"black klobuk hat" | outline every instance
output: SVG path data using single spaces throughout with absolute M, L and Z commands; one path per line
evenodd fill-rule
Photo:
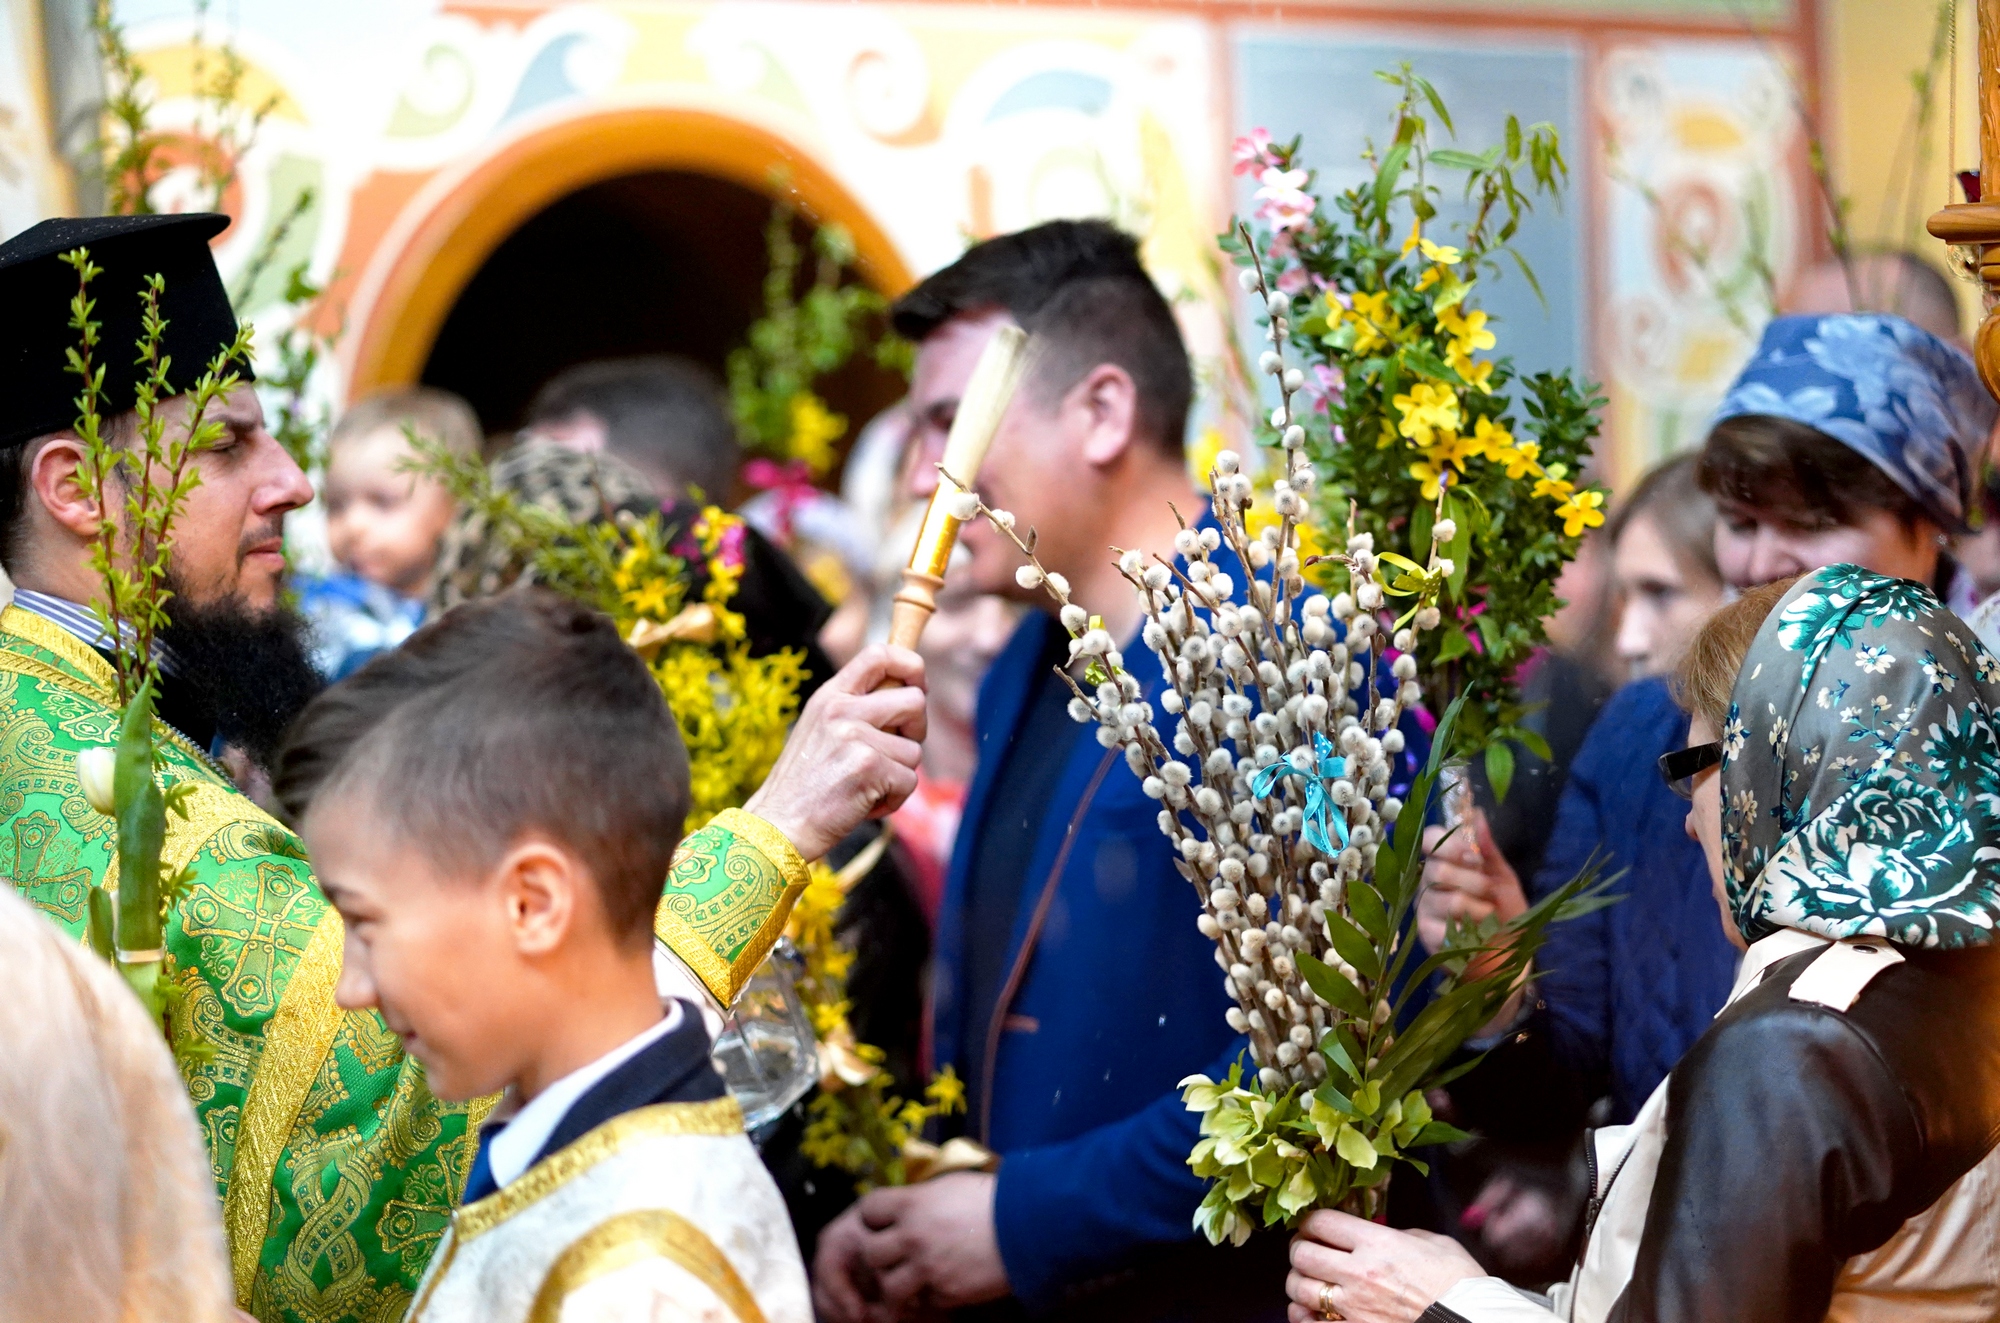
M 191 390 L 216 354 L 234 340 L 238 326 L 208 241 L 230 224 L 228 216 L 211 213 L 186 214 L 53 219 L 39 223 L 0 245 L 0 449 L 75 425 L 83 382 L 69 370 L 66 350 L 81 343 L 69 325 L 71 300 L 78 290 L 78 273 L 60 259 L 65 252 L 84 247 L 101 272 L 87 287 L 100 328 L 94 361 L 105 369 L 103 413 L 108 416 L 133 409 L 142 372 L 136 362 L 141 339 L 143 290 L 149 276 L 164 277 L 159 309 L 166 325 L 159 352 L 170 359 L 167 377 L 170 395 Z M 254 378 L 247 362 L 231 365 L 245 381 Z

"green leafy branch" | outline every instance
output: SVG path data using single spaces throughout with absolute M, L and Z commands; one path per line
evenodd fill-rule
M 1302 414 L 1307 450 L 1321 475 L 1320 526 L 1333 535 L 1352 502 L 1381 551 L 1421 560 L 1436 526 L 1450 526 L 1443 553 L 1451 565 L 1439 601 L 1444 627 L 1426 636 L 1422 670 L 1427 704 L 1436 712 L 1462 694 L 1471 699 L 1464 721 L 1471 748 L 1483 751 L 1495 791 L 1504 795 L 1511 779 L 1515 744 L 1543 753 L 1512 679 L 1545 635 L 1543 621 L 1560 605 L 1553 584 L 1586 530 L 1603 522 L 1604 493 L 1576 481 L 1590 454 L 1605 400 L 1566 372 L 1518 377 L 1509 358 L 1480 358 L 1498 339 L 1473 298 L 1483 272 L 1495 272 L 1504 253 L 1534 286 L 1533 271 L 1511 245 L 1538 198 L 1558 200 L 1568 172 L 1553 126 L 1507 120 L 1503 141 L 1478 152 L 1432 145 L 1432 123 L 1451 134 L 1451 115 L 1433 86 L 1406 66 L 1380 77 L 1401 89 L 1390 147 L 1367 150 L 1373 177 L 1322 206 L 1299 159 L 1299 141 L 1267 149 L 1273 166 L 1304 173 L 1311 214 L 1302 225 L 1259 237 L 1246 227 L 1222 240 L 1249 279 L 1260 257 L 1281 272 L 1281 286 L 1311 291 L 1305 309 L 1286 308 L 1291 345 L 1334 380 L 1323 413 Z M 1423 233 L 1437 215 L 1440 171 L 1462 171 L 1472 215 L 1445 245 Z
M 828 224 L 813 231 L 814 278 L 802 295 L 797 290 L 805 255 L 792 235 L 797 213 L 782 203 L 774 207 L 766 232 L 769 267 L 763 283 L 764 311 L 747 332 L 746 344 L 730 352 L 725 367 L 734 418 L 746 448 L 775 459 L 802 461 L 815 476 L 833 468 L 836 445 L 847 429 L 847 419 L 830 411 L 816 392 L 817 383 L 846 365 L 872 339 L 874 361 L 887 369 L 908 372 L 909 346 L 886 330 L 887 303 L 878 293 L 851 278 L 857 255 L 851 234 L 843 226 Z
M 1328 1066 L 1323 1084 L 1268 1091 L 1237 1064 L 1221 1082 L 1195 1075 L 1181 1082 L 1187 1107 L 1202 1114 L 1201 1138 L 1189 1161 L 1195 1173 L 1213 1182 L 1196 1215 L 1196 1225 L 1212 1241 L 1241 1243 L 1260 1225 L 1290 1224 L 1311 1208 L 1343 1206 L 1369 1218 L 1380 1212 L 1380 1195 L 1397 1162 L 1428 1171 L 1411 1150 L 1468 1137 L 1432 1114 L 1425 1095 L 1472 1069 L 1480 1058 L 1463 1054 L 1462 1045 L 1500 1012 L 1523 981 L 1551 926 L 1610 904 L 1595 864 L 1512 921 L 1457 927 L 1439 952 L 1418 960 L 1420 949 L 1409 937 L 1422 884 L 1424 811 L 1438 795 L 1440 779 L 1463 748 L 1463 697 L 1449 707 L 1436 732 L 1426 767 L 1413 784 L 1408 805 L 1376 853 L 1372 876 L 1349 880 L 1344 907 L 1324 911 L 1328 935 L 1339 964 L 1298 952 L 1297 967 L 1313 993 L 1340 1014 L 1315 1049 Z
M 99 516 L 89 556 L 100 586 L 91 606 L 109 640 L 120 729 L 116 746 L 85 749 L 78 756 L 79 785 L 94 808 L 115 820 L 119 882 L 116 903 L 103 885 L 93 883 L 87 905 L 89 943 L 116 966 L 157 1019 L 170 1013 L 182 989 L 164 953 L 164 917 L 192 880 L 188 867 L 163 877 L 161 860 L 168 812 L 185 818 L 193 781 L 161 787 L 154 706 L 160 678 L 156 638 L 168 623 L 169 575 L 173 525 L 200 479 L 191 458 L 220 439 L 226 428 L 207 413 L 240 382 L 230 363 L 247 361 L 252 331 L 246 326 L 214 357 L 184 401 L 184 417 L 172 419 L 171 357 L 161 352 L 167 323 L 159 311 L 165 281 L 158 274 L 146 278 L 141 294 L 141 334 L 134 361 L 140 369 L 129 439 L 122 445 L 105 413 L 101 333 L 89 287 L 103 272 L 81 247 L 60 257 L 78 274 L 68 322 L 78 341 L 67 349 L 68 371 L 80 380 L 75 430 L 85 449 L 78 482 Z M 201 1055 L 202 1045 L 190 1041 L 182 1055 Z
M 98 151 L 105 178 L 107 212 L 119 215 L 152 214 L 151 190 L 170 168 L 162 160 L 179 136 L 153 127 L 152 116 L 157 107 L 143 69 L 113 12 L 112 0 L 96 0 L 91 16 L 106 87 Z M 195 0 L 192 73 L 198 116 L 193 164 L 206 192 L 205 210 L 220 210 L 242 158 L 251 149 L 267 117 L 278 107 L 279 97 L 275 92 L 256 107 L 245 108 L 239 100 L 248 65 L 230 42 L 212 49 L 205 35 L 210 0 Z

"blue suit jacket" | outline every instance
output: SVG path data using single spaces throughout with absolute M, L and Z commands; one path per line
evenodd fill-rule
M 1615 1122 L 1627 1122 L 1721 1009 L 1733 982 L 1740 957 L 1723 932 L 1702 850 L 1684 832 L 1688 805 L 1660 781 L 1655 764 L 1658 756 L 1685 743 L 1689 723 L 1660 678 L 1631 682 L 1608 700 L 1572 764 L 1543 863 L 1529 889 L 1536 900 L 1576 876 L 1595 849 L 1604 851 L 1603 876 L 1626 870 L 1610 890 L 1624 899 L 1577 920 L 1553 925 L 1538 960 L 1537 985 L 1553 1050 L 1563 1064 L 1593 1081 L 1608 1077 Z
M 1206 1187 L 1186 1166 L 1199 1119 L 1184 1108 L 1175 1085 L 1190 1072 L 1223 1072 L 1246 1043 L 1226 1026 L 1222 970 L 1196 924 L 1201 905 L 1191 885 L 1174 870 L 1172 847 L 1157 827 L 1158 804 L 1146 798 L 1119 750 L 1105 750 L 1087 730 L 1073 745 L 1046 818 L 1039 827 L 1008 950 L 1010 996 L 1002 994 L 994 1024 L 966 1031 L 961 1023 L 967 873 L 994 790 L 995 772 L 1022 719 L 1031 680 L 1054 620 L 1031 611 L 992 666 L 980 689 L 976 721 L 979 761 L 959 833 L 940 913 L 933 1003 L 935 1052 L 939 1063 L 958 1063 L 990 1051 L 986 1142 L 1003 1156 L 994 1208 L 999 1245 L 1015 1294 L 1032 1308 L 1053 1304 L 1064 1287 L 1100 1274 L 1138 1246 L 1192 1239 L 1191 1219 Z M 1162 677 L 1158 658 L 1135 639 L 1124 652 L 1125 667 L 1152 693 Z
M 996 770 L 1022 722 L 1031 680 L 1055 620 L 1032 611 L 996 659 L 980 688 L 975 725 L 979 761 L 961 823 L 940 913 L 933 992 L 933 1041 L 938 1062 L 958 1064 L 986 1052 L 986 1142 L 1002 1155 L 994 1210 L 999 1247 L 1015 1294 L 1032 1309 L 1053 1306 L 1067 1287 L 1102 1276 L 1140 1248 L 1186 1243 L 1191 1254 L 1144 1270 L 1153 1276 L 1186 1270 L 1192 1284 L 1228 1273 L 1229 1263 L 1196 1239 L 1191 1220 L 1207 1186 L 1186 1165 L 1200 1122 L 1181 1102 L 1177 1082 L 1193 1072 L 1220 1078 L 1248 1045 L 1225 1024 L 1229 1005 L 1213 945 L 1195 926 L 1202 907 L 1156 821 L 1161 805 L 1146 798 L 1118 749 L 1104 749 L 1088 730 L 1072 746 L 1046 818 L 1040 825 L 1007 950 L 1008 982 L 989 1025 L 962 1026 L 967 874 L 993 795 Z M 1160 661 L 1135 635 L 1123 649 L 1124 665 L 1152 699 L 1163 685 Z M 1428 751 L 1416 722 L 1405 721 L 1409 751 L 1391 786 L 1408 783 L 1408 767 Z M 1226 548 L 1210 556 L 1243 590 L 1244 570 Z M 1269 1300 L 1242 1298 L 1243 1313 L 1282 1313 L 1279 1291 Z

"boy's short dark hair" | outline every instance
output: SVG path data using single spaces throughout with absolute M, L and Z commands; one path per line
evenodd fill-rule
M 1924 508 L 1870 459 L 1830 435 L 1796 420 L 1769 415 L 1739 415 L 1715 424 L 1701 451 L 1697 476 L 1700 488 L 1716 499 L 1765 510 L 1803 524 L 1825 519 L 1852 527 L 1868 509 L 1887 511 L 1907 529 L 1926 516 Z
M 322 796 L 364 784 L 375 812 L 444 871 L 477 875 L 526 834 L 545 836 L 582 859 L 598 885 L 614 934 L 635 939 L 648 933 L 690 805 L 690 766 L 675 722 L 650 671 L 606 618 L 547 588 L 525 587 L 456 607 L 309 704 L 290 731 L 274 776 L 274 790 L 289 818 L 298 823 Z
M 1137 430 L 1170 456 L 1181 454 L 1193 387 L 1187 352 L 1171 309 L 1140 262 L 1137 239 L 1103 220 L 1054 221 L 983 242 L 906 293 L 892 308 L 893 329 L 912 342 L 921 342 L 951 318 L 1002 307 L 1039 341 L 1039 357 L 1033 386 L 1044 400 L 1061 396 L 1101 363 L 1124 368 L 1137 388 Z

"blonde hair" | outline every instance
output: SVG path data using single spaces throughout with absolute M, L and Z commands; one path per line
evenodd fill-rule
M 1727 722 L 1735 682 L 1766 618 L 1800 576 L 1793 576 L 1746 590 L 1738 599 L 1723 606 L 1709 617 L 1684 653 L 1671 679 L 1675 701 L 1690 714 L 1704 719 L 1719 736 Z
M 434 387 L 420 386 L 395 389 L 366 397 L 350 406 L 328 437 L 329 454 L 342 444 L 387 428 L 411 427 L 420 436 L 442 444 L 454 455 L 478 457 L 482 452 L 484 436 L 479 420 L 467 402 L 455 394 Z

